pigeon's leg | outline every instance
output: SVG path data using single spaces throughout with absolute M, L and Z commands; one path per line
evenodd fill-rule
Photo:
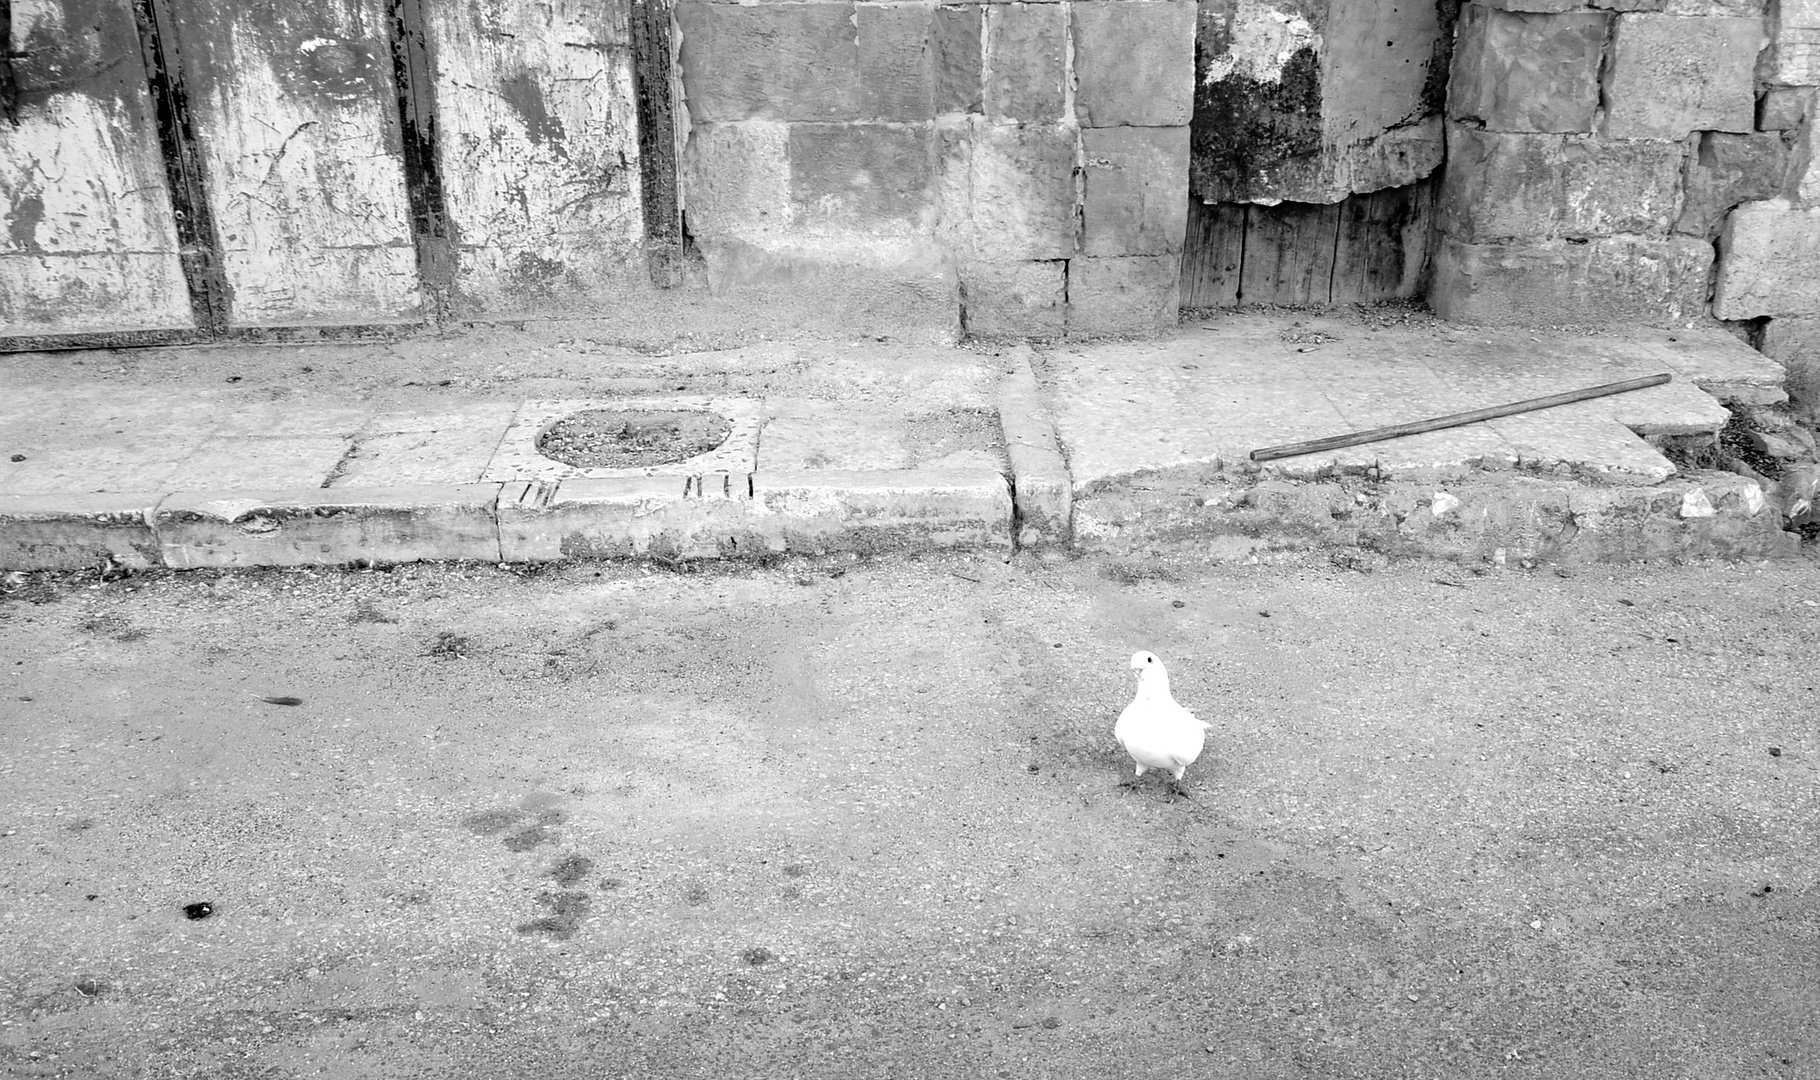
M 1183 798 L 1189 798 L 1190 796 L 1187 790 L 1183 788 L 1181 782 L 1185 773 L 1185 766 L 1174 771 L 1170 784 L 1170 793 Z

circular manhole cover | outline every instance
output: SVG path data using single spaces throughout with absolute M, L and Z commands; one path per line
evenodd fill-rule
M 701 410 L 589 409 L 559 419 L 544 430 L 537 439 L 537 449 L 541 456 L 579 468 L 635 468 L 675 463 L 715 449 L 724 442 L 732 428 L 731 422 L 718 414 Z

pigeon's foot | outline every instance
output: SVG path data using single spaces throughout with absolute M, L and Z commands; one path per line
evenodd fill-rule
M 1190 792 L 1182 786 L 1179 782 L 1171 781 L 1169 786 L 1170 794 L 1184 799 L 1188 799 L 1192 797 Z

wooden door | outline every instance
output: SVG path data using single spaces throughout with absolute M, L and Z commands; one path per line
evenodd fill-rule
M 424 312 L 405 179 L 400 113 L 385 0 L 161 0 L 170 20 L 159 28 L 172 37 L 186 79 L 193 132 L 218 243 L 231 327 L 378 323 L 416 318 Z
M 6 231 L 0 237 L 0 335 L 30 341 L 67 334 L 165 332 L 178 336 L 194 331 L 197 321 L 186 279 L 139 32 L 129 0 L 12 0 L 6 34 L 0 36 L 0 203 Z
M 434 82 L 434 149 L 453 250 L 449 304 L 455 315 L 546 314 L 597 309 L 604 299 L 622 292 L 629 276 L 645 274 L 638 121 L 635 115 L 632 54 L 626 4 L 588 0 L 450 0 L 422 5 L 423 28 Z
M 1244 304 L 1321 305 L 1417 297 L 1420 293 L 1428 261 L 1434 181 L 1425 180 L 1412 185 L 1352 196 L 1331 204 L 1280 203 L 1273 206 L 1239 203 L 1206 204 L 1191 197 L 1181 276 L 1181 306 L 1187 308 L 1234 306 Z

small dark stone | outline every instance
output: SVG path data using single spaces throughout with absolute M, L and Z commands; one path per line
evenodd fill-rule
M 185 905 L 182 909 L 186 917 L 191 920 L 201 920 L 210 917 L 213 912 L 212 904 L 208 902 L 195 902 Z
M 1026 766 L 1027 771 L 1034 774 L 1040 772 L 1040 766 L 1036 763 L 1031 763 Z
M 1175 600 L 1171 602 L 1173 608 L 1180 609 L 1186 607 L 1185 601 L 1179 600 Z
M 1266 610 L 1260 610 L 1258 613 L 1260 617 L 1267 618 L 1271 618 L 1270 612 Z
M 759 966 L 769 962 L 776 957 L 768 948 L 761 946 L 755 946 L 745 950 L 741 955 L 745 962 L 753 966 Z
M 226 381 L 229 383 L 237 383 L 242 380 L 241 376 L 236 375 L 234 376 L 229 376 Z
M 15 463 L 22 462 L 27 460 L 27 455 L 16 453 L 11 455 L 10 460 Z
M 1771 746 L 1768 751 L 1771 757 L 1780 757 L 1782 754 L 1782 749 L 1777 746 Z

